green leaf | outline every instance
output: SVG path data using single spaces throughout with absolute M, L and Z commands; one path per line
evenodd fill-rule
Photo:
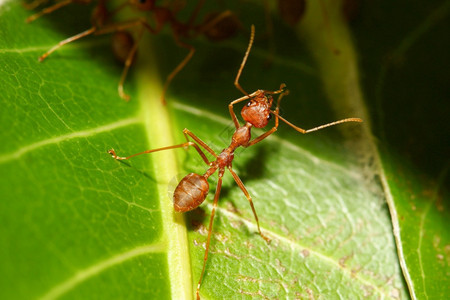
M 450 1 L 429 1 L 422 3 L 412 3 L 408 1 L 400 1 L 394 5 L 388 1 L 365 5 L 362 12 L 364 16 L 355 27 L 355 33 L 363 58 L 360 66 L 365 72 L 362 82 L 367 94 L 366 100 L 374 122 L 374 131 L 379 139 L 379 149 L 382 169 L 381 178 L 391 212 L 394 231 L 396 237 L 400 261 L 412 298 L 425 299 L 444 299 L 450 293 L 450 283 L 449 279 L 450 267 L 449 255 L 450 235 L 447 229 L 449 216 L 448 171 L 450 164 L 449 155 L 449 125 L 447 121 L 450 110 L 447 102 L 449 70 L 446 66 L 448 62 L 448 48 L 450 44 L 447 34 L 449 23 Z
M 141 45 L 138 60 L 124 88 L 133 97 L 128 104 L 118 97 L 117 85 L 122 69 L 113 59 L 108 37 L 92 37 L 63 47 L 42 63 L 37 62 L 38 57 L 59 41 L 86 29 L 90 10 L 76 4 L 26 25 L 24 19 L 31 14 L 14 1 L 0 5 L 1 141 L 0 154 L 0 272 L 2 279 L 1 299 L 58 298 L 192 298 L 200 275 L 216 177 L 212 175 L 210 194 L 201 208 L 183 215 L 173 213 L 170 193 L 180 176 L 192 172 L 203 174 L 207 167 L 194 151 L 172 150 L 134 158 L 129 161 L 115 161 L 105 152 L 112 147 L 121 155 L 184 142 L 182 128 L 188 128 L 219 153 L 229 142 L 234 129 L 226 106 L 241 95 L 232 84 L 248 42 L 248 33 L 230 42 L 213 44 L 201 39 L 191 41 L 197 50 L 195 56 L 174 80 L 169 90 L 167 107 L 160 103 L 162 85 L 166 76 L 187 53 L 177 48 L 168 30 Z M 262 230 L 273 240 L 269 245 L 258 235 L 254 218 L 248 202 L 229 174 L 225 174 L 204 280 L 200 291 L 202 298 L 407 298 L 408 294 L 399 263 L 386 197 L 392 197 L 397 208 L 410 203 L 401 182 L 395 186 L 391 179 L 398 161 L 377 150 L 368 136 L 370 125 L 361 96 L 347 98 L 349 91 L 361 91 L 357 73 L 348 80 L 342 62 L 351 62 L 356 69 L 356 55 L 343 55 L 354 48 L 348 36 L 333 35 L 336 45 L 345 46 L 337 64 L 325 68 L 323 63 L 333 61 L 329 45 L 318 48 L 324 55 L 310 55 L 306 48 L 322 38 L 311 33 L 328 33 L 323 29 L 314 29 L 314 14 L 322 15 L 312 8 L 299 25 L 301 37 L 275 19 L 276 51 L 270 68 L 264 66 L 270 54 L 267 45 L 258 38 L 240 81 L 248 92 L 261 88 L 273 91 L 286 82 L 291 94 L 282 101 L 282 115 L 301 128 L 310 128 L 342 117 L 365 116 L 364 124 L 346 124 L 304 136 L 284 125 L 270 138 L 250 148 L 236 151 L 233 167 L 252 196 Z M 449 240 L 443 229 L 435 251 L 445 259 L 419 261 L 427 278 L 423 283 L 429 298 L 439 294 L 430 270 L 438 263 L 444 264 L 440 274 L 449 273 L 445 250 Z M 264 12 L 261 7 L 246 3 L 239 6 L 241 13 L 258 11 L 243 18 L 246 29 L 254 22 L 260 36 L 264 31 Z M 434 205 L 424 209 L 438 218 L 428 221 L 421 213 L 425 241 L 446 224 Z M 361 151 L 380 157 L 386 181 L 374 179 L 380 172 L 361 162 Z M 417 233 L 416 224 L 400 221 L 403 250 L 412 243 L 403 232 Z M 345 80 L 349 88 L 336 102 L 330 91 Z M 415 250 L 399 259 L 417 271 Z M 347 24 L 329 17 L 333 29 Z
M 440 77 L 448 78 L 448 69 L 442 69 L 440 58 L 448 58 L 446 51 L 434 51 L 432 59 L 422 63 L 423 57 L 429 57 L 432 41 L 437 43 L 434 49 L 442 49 L 449 45 L 449 38 L 444 38 L 449 19 L 450 5 L 448 1 L 412 5 L 407 1 L 392 6 L 392 2 L 363 4 L 358 19 L 354 20 L 355 35 L 360 51 L 361 60 L 362 86 L 358 87 L 358 71 L 354 65 L 357 61 L 356 55 L 351 48 L 347 30 L 330 9 L 329 13 L 330 25 L 316 20 L 309 28 L 298 27 L 299 35 L 305 37 L 322 69 L 321 74 L 330 98 L 335 99 L 334 104 L 357 110 L 365 105 L 357 105 L 361 97 L 361 87 L 369 93 L 364 96 L 374 124 L 375 134 L 380 140 L 377 145 L 369 140 L 365 145 L 367 163 L 375 163 L 372 170 L 382 184 L 386 200 L 389 206 L 399 259 L 412 299 L 444 299 L 449 291 L 448 275 L 450 271 L 448 258 L 450 237 L 446 229 L 448 225 L 448 192 L 443 188 L 449 166 L 448 147 L 448 105 L 443 101 L 446 90 L 445 84 L 439 85 Z M 328 46 L 339 50 L 339 59 L 327 57 L 320 51 Z M 433 175 L 438 182 L 426 180 L 425 172 Z M 342 79 L 336 78 L 334 70 L 348 75 Z M 408 157 L 418 166 L 414 167 L 400 156 Z M 323 27 L 322 35 L 317 34 L 318 25 Z M 356 99 L 349 103 L 337 99 Z M 425 79 L 420 74 L 434 74 Z M 430 140 L 429 132 L 437 132 Z M 426 148 L 420 147 L 424 143 L 428 144 Z M 398 18 L 407 14 L 408 18 Z M 367 123 L 371 120 L 365 116 Z

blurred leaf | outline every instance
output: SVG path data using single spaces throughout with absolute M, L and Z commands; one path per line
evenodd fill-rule
M 113 147 L 121 155 L 183 142 L 182 128 L 188 128 L 218 152 L 228 145 L 233 129 L 226 105 L 240 95 L 232 84 L 247 44 L 248 34 L 223 44 L 211 44 L 200 39 L 193 42 L 197 49 L 196 55 L 174 81 L 169 91 L 167 108 L 160 105 L 161 82 L 186 53 L 175 46 L 167 31 L 140 48 L 140 60 L 125 87 L 133 99 L 127 104 L 117 96 L 117 86 L 122 67 L 115 65 L 106 37 L 91 38 L 66 46 L 40 65 L 36 58 L 59 41 L 84 29 L 87 23 L 62 10 L 28 25 L 23 22 L 30 13 L 12 1 L 0 7 L 0 69 L 2 94 L 0 164 L 0 223 L 0 272 L 2 279 L 1 299 L 58 298 L 191 298 L 201 270 L 215 180 L 213 175 L 210 194 L 202 208 L 186 214 L 187 231 L 181 214 L 172 214 L 171 201 L 167 195 L 178 173 L 204 172 L 207 168 L 194 151 L 166 151 L 121 162 L 112 160 L 105 151 Z M 385 205 L 385 192 L 373 177 L 378 174 L 358 161 L 361 149 L 368 147 L 367 124 L 349 124 L 304 136 L 283 125 L 274 136 L 251 148 L 237 151 L 233 166 L 252 195 L 262 229 L 273 240 L 269 246 L 257 235 L 253 215 L 246 199 L 229 174 L 225 176 L 220 202 L 214 225 L 214 233 L 201 294 L 204 298 L 346 298 L 408 298 L 398 261 L 388 209 Z M 305 129 L 364 111 L 353 110 L 361 104 L 351 97 L 345 105 L 335 102 L 333 111 L 327 102 L 329 91 L 317 56 L 311 57 L 299 38 L 275 19 L 277 50 L 270 69 L 263 65 L 269 55 L 268 46 L 258 38 L 240 82 L 247 91 L 259 88 L 276 90 L 283 81 L 292 92 L 283 101 L 283 116 Z M 264 30 L 263 9 L 244 2 L 241 12 L 258 11 L 244 19 L 246 28 L 254 22 L 262 36 Z M 344 77 L 333 67 L 335 80 Z
M 345 24 L 339 23 L 339 17 L 332 13 L 337 10 L 327 10 L 329 23 L 323 22 L 318 18 L 310 22 L 309 28 L 299 27 L 297 32 L 309 45 L 321 68 L 321 75 L 330 99 L 334 99 L 334 107 L 348 107 L 354 111 L 371 111 L 371 118 L 365 117 L 368 126 L 373 119 L 375 136 L 381 141 L 375 145 L 368 134 L 366 143 L 358 149 L 365 149 L 367 165 L 373 173 L 373 177 L 381 182 L 387 202 L 390 208 L 394 235 L 396 239 L 399 260 L 412 297 L 442 299 L 448 294 L 450 285 L 447 279 L 450 271 L 448 260 L 450 237 L 446 229 L 448 225 L 448 191 L 444 189 L 450 161 L 448 156 L 450 142 L 447 118 L 450 111 L 445 96 L 449 94 L 444 78 L 449 79 L 448 68 L 442 68 L 448 58 L 447 50 L 450 40 L 446 34 L 449 22 L 450 3 L 436 1 L 413 5 L 409 2 L 398 3 L 394 6 L 389 1 L 360 3 L 356 1 L 345 1 L 359 6 L 359 14 L 354 17 L 353 28 L 361 62 L 360 72 L 355 66 L 358 60 Z M 326 48 L 334 49 L 338 58 L 326 54 Z M 431 174 L 435 181 L 426 180 L 426 173 Z M 319 5 L 315 5 L 316 11 L 325 10 Z M 339 77 L 335 76 L 336 71 L 346 76 Z M 328 2 L 327 8 L 334 7 Z M 360 91 L 368 91 L 364 96 Z M 324 30 L 318 32 L 321 25 Z M 361 88 L 359 82 L 361 76 Z
M 360 54 L 362 86 L 365 92 L 367 107 L 371 113 L 373 122 L 373 131 L 378 140 L 377 147 L 380 154 L 380 177 L 391 212 L 394 231 L 396 235 L 400 261 L 413 298 L 424 299 L 444 299 L 450 293 L 450 263 L 448 259 L 450 252 L 449 216 L 448 171 L 450 163 L 450 126 L 447 120 L 450 110 L 448 102 L 449 88 L 447 83 L 450 78 L 448 50 L 450 46 L 450 39 L 448 35 L 450 6 L 450 2 L 437 0 L 418 3 L 407 1 L 399 1 L 394 4 L 390 1 L 368 1 L 361 5 L 360 15 L 354 22 L 354 34 Z

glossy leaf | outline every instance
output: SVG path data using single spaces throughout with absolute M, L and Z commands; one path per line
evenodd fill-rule
M 114 160 L 105 152 L 112 147 L 121 155 L 183 142 L 182 128 L 188 128 L 218 152 L 228 144 L 234 128 L 227 110 L 228 102 L 242 95 L 232 85 L 248 41 L 247 33 L 230 42 L 213 44 L 201 39 L 192 41 L 197 50 L 193 59 L 174 81 L 168 95 L 168 107 L 162 106 L 160 100 L 163 79 L 186 54 L 175 46 L 169 33 L 165 32 L 142 45 L 134 72 L 124 87 L 133 97 L 128 104 L 117 96 L 117 86 L 122 67 L 114 63 L 107 36 L 87 39 L 65 47 L 40 64 L 36 57 L 62 39 L 86 29 L 88 12 L 84 11 L 85 20 L 75 20 L 62 10 L 28 25 L 23 22 L 30 13 L 15 2 L 7 2 L 0 7 L 0 69 L 2 94 L 0 164 L 0 221 L 2 299 L 57 298 L 192 298 L 203 262 L 204 248 L 216 176 L 211 177 L 211 193 L 202 208 L 184 215 L 174 214 L 169 196 L 178 174 L 203 173 L 207 168 L 194 151 L 166 151 L 121 162 Z M 348 124 L 303 136 L 283 124 L 274 136 L 253 147 L 237 151 L 233 166 L 253 198 L 263 232 L 273 240 L 269 245 L 257 234 L 255 222 L 248 202 L 229 174 L 225 176 L 204 280 L 201 290 L 202 298 L 386 298 L 407 298 L 407 290 L 398 261 L 389 212 L 385 204 L 386 192 L 373 177 L 377 173 L 359 162 L 361 151 L 373 146 L 366 136 L 370 129 L 370 121 L 363 124 Z M 298 37 L 275 18 L 275 27 L 277 47 L 271 66 L 267 69 L 264 63 L 270 55 L 269 47 L 258 39 L 241 79 L 242 86 L 249 91 L 259 88 L 275 90 L 284 81 L 292 92 L 283 101 L 283 116 L 302 127 L 309 128 L 357 113 L 364 114 L 365 105 L 351 97 L 329 105 L 330 94 L 320 56 L 311 57 L 305 45 L 315 42 L 313 37 Z M 263 9 L 256 6 L 258 13 L 245 20 L 245 26 L 255 22 L 258 32 L 263 32 Z M 330 76 L 337 83 L 342 77 L 337 64 Z M 401 191 L 390 187 L 395 201 L 404 199 Z M 243 12 L 253 9 L 254 4 L 246 3 L 241 8 Z M 405 261 L 413 267 L 413 253 Z M 385 165 L 383 171 L 389 174 L 390 167 Z M 414 231 L 401 224 L 403 230 Z M 428 295 L 436 295 L 433 288 Z

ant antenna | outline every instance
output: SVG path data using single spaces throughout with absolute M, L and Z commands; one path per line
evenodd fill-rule
M 309 133 L 311 132 L 320 130 L 325 128 L 328 127 L 347 122 L 363 122 L 363 120 L 359 118 L 348 118 L 329 123 L 322 125 L 306 130 L 299 127 L 291 123 L 279 115 L 277 111 L 275 110 L 276 111 L 271 110 L 271 113 L 291 127 L 297 131 L 303 134 Z
M 246 63 L 254 40 L 255 32 L 255 27 L 253 24 L 251 27 L 251 34 L 249 44 L 247 49 L 240 67 L 235 80 L 234 84 L 236 87 L 238 89 L 245 95 L 250 98 L 249 94 L 243 89 L 239 83 L 239 79 L 241 75 L 243 69 Z

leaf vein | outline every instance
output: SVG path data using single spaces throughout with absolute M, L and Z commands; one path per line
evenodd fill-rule
M 135 118 L 128 118 L 122 120 L 87 130 L 77 131 L 43 140 L 27 145 L 12 152 L 4 154 L 0 156 L 0 164 L 6 162 L 10 160 L 15 160 L 20 158 L 24 155 L 30 152 L 39 148 L 54 144 L 58 144 L 72 139 L 85 137 L 89 137 L 95 135 L 99 133 L 107 132 L 112 130 L 130 125 L 139 123 L 141 119 Z
M 364 285 L 370 287 L 385 298 L 392 298 L 377 285 L 361 277 L 358 273 L 354 273 L 349 269 L 344 267 L 337 261 L 336 261 L 324 254 L 306 246 L 301 245 L 297 241 L 293 241 L 276 233 L 273 231 L 262 226 L 261 225 L 261 229 L 266 233 L 274 237 L 279 240 L 279 241 L 288 245 L 293 249 L 297 249 L 302 250 L 307 249 L 310 254 L 314 255 L 319 258 L 333 266 L 341 270 L 346 276 L 352 280 L 356 279 Z M 257 229 L 256 225 L 241 216 L 220 207 L 216 207 L 217 211 L 227 216 L 238 220 L 246 224 L 246 226 L 255 230 Z M 207 206 L 212 210 L 212 205 L 208 202 Z
M 131 249 L 125 252 L 120 253 L 102 261 L 100 261 L 93 265 L 77 272 L 71 277 L 50 289 L 49 291 L 39 298 L 43 300 L 56 299 L 65 294 L 83 282 L 88 280 L 93 277 L 110 268 L 132 259 L 136 257 L 151 253 L 164 252 L 166 245 L 163 243 L 159 243 L 155 244 L 142 246 Z

